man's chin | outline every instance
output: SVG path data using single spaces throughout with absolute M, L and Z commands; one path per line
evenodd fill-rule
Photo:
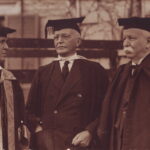
M 69 53 L 67 51 L 59 50 L 61 51 L 57 51 L 57 54 L 61 56 L 66 55 Z

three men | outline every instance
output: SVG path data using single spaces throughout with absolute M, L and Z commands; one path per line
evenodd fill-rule
M 123 46 L 127 57 L 131 59 L 130 63 L 121 66 L 115 76 L 109 88 L 104 100 L 98 132 L 101 144 L 101 148 L 105 150 L 150 150 L 150 117 L 149 119 L 150 113 L 150 18 L 142 18 L 134 17 L 132 18 L 128 18 L 118 19 L 119 25 L 124 26 L 123 37 Z
M 7 34 L 15 32 L 15 30 L 10 28 L 5 27 L 1 25 L 0 26 L 0 149 L 3 150 L 21 150 L 21 145 L 20 141 L 22 136 L 21 127 L 23 125 L 24 117 L 24 100 L 22 91 L 19 84 L 13 74 L 9 71 L 3 68 L 4 60 L 5 62 L 6 53 L 8 49 L 8 46 L 6 42 L 7 38 Z
M 40 67 L 40 68 L 37 72 L 31 87 L 27 106 L 29 127 L 32 133 L 32 149 L 37 150 L 65 150 L 75 148 L 78 150 L 88 147 L 89 149 L 96 150 L 96 129 L 98 122 L 97 116 L 99 116 L 101 108 L 101 104 L 107 88 L 108 81 L 106 71 L 97 63 L 90 61 L 85 58 L 81 56 L 77 55 L 76 49 L 81 44 L 80 31 L 79 26 L 76 24 L 82 22 L 84 18 L 82 17 L 80 18 L 76 18 L 60 20 L 52 20 L 48 21 L 47 26 L 53 27 L 54 35 L 54 43 L 58 57 L 58 58 L 51 63 L 45 66 Z

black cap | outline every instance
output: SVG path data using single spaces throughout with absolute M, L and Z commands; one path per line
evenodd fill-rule
M 80 29 L 78 24 L 81 23 L 83 22 L 81 21 L 83 21 L 85 17 L 80 17 L 78 18 L 74 18 L 64 19 L 52 20 L 48 20 L 48 21 L 45 28 L 45 36 L 47 36 L 47 27 L 52 27 L 54 32 L 55 31 L 62 29 L 67 28 L 69 28 L 74 29 L 80 33 Z
M 0 36 L 5 37 L 7 36 L 7 34 L 15 32 L 17 31 L 14 29 L 8 28 L 10 27 L 5 27 L 4 25 L 5 17 L 4 16 L 0 16 Z
M 135 28 L 146 30 L 150 32 L 150 18 L 146 17 L 148 18 L 134 17 L 130 17 L 132 18 L 119 18 L 118 21 L 119 25 L 124 27 L 124 29 Z
M 6 27 L 2 27 L 1 25 L 0 30 L 0 36 L 5 37 L 7 37 L 7 34 L 11 33 L 16 32 L 16 31 L 17 30 Z

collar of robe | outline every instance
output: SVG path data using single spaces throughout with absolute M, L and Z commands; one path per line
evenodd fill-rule
M 9 71 L 3 68 L 1 70 L 0 83 L 4 81 L 5 80 L 16 80 L 16 77 L 13 75 L 14 74 Z

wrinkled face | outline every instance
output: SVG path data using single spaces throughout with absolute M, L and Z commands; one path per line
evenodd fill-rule
M 5 37 L 0 37 L 0 60 L 3 61 L 5 60 L 3 59 L 5 59 L 8 48 L 7 42 L 6 44 L 7 38 Z
M 125 29 L 123 33 L 123 45 L 126 56 L 131 59 L 134 60 L 134 59 L 137 60 L 141 59 L 144 55 L 148 52 L 150 43 L 148 39 L 150 34 L 149 32 L 141 29 L 136 29 L 130 28 L 132 29 Z
M 62 29 L 54 32 L 54 43 L 56 50 L 58 54 L 58 55 L 66 57 L 67 56 L 69 56 L 75 53 L 76 52 L 76 48 L 79 46 L 81 41 L 80 40 L 80 35 L 76 30 L 68 28 L 64 29 Z

